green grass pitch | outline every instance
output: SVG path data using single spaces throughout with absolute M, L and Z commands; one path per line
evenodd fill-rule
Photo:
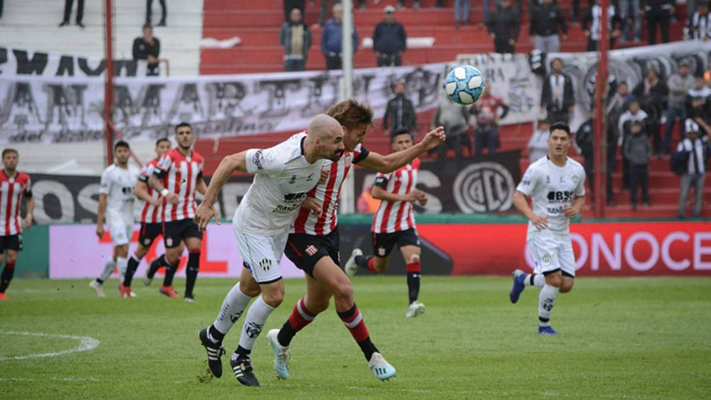
M 145 288 L 138 278 L 133 287 L 139 297 L 127 301 L 119 299 L 116 279 L 106 283 L 107 297 L 99 300 L 83 281 L 16 280 L 8 292 L 11 300 L 0 303 L 0 399 L 99 399 L 103 398 L 238 399 L 476 399 L 508 398 L 519 399 L 692 399 L 711 398 L 711 278 L 579 278 L 572 293 L 558 296 L 551 323 L 561 334 L 557 337 L 541 337 L 536 334 L 538 289 L 526 288 L 518 305 L 509 304 L 510 279 L 494 277 L 423 277 L 421 299 L 428 309 L 422 317 L 405 319 L 406 285 L 404 277 L 357 277 L 354 281 L 356 299 L 375 344 L 398 371 L 396 379 L 385 383 L 375 380 L 358 348 L 332 308 L 321 315 L 292 341 L 291 379 L 279 382 L 271 367 L 273 355 L 264 338 L 267 329 L 279 328 L 306 287 L 302 280 L 287 280 L 285 303 L 272 314 L 253 352 L 255 371 L 263 386 L 256 388 L 241 387 L 231 374 L 226 356 L 224 378 L 201 384 L 196 377 L 204 371 L 204 351 L 197 338 L 198 330 L 212 322 L 234 280 L 199 278 L 194 305 L 158 295 L 156 286 Z M 7 332 L 28 332 L 91 337 L 101 342 L 96 349 L 44 358 L 11 359 L 18 356 L 65 351 L 78 345 L 78 341 L 46 336 L 23 336 Z M 224 341 L 229 355 L 237 345 L 242 319 Z M 179 291 L 185 282 L 177 281 Z

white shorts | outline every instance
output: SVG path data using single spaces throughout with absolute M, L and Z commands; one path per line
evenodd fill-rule
M 569 236 L 551 236 L 547 235 L 527 239 L 528 247 L 535 262 L 535 272 L 546 275 L 560 270 L 564 276 L 575 277 L 575 260 L 571 241 Z
M 244 267 L 250 271 L 257 283 L 264 284 L 275 282 L 282 278 L 282 275 L 279 264 L 283 255 L 288 237 L 288 230 L 282 234 L 270 236 L 266 235 L 256 235 L 242 232 L 237 226 L 233 224 L 233 229 L 239 250 L 244 261 Z
M 113 246 L 115 247 L 129 244 L 133 233 L 133 224 L 128 224 L 123 221 L 112 221 L 109 225 L 109 230 L 111 237 Z

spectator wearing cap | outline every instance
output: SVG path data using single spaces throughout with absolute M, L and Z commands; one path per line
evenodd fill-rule
M 394 84 L 395 97 L 389 100 L 386 106 L 386 111 L 383 120 L 383 128 L 386 132 L 389 128 L 391 133 L 401 129 L 406 129 L 415 134 L 417 129 L 416 111 L 413 104 L 405 95 L 406 84 L 405 80 L 399 80 Z
M 490 94 L 490 87 L 487 85 L 478 101 L 474 103 L 470 109 L 470 113 L 475 115 L 477 124 L 474 131 L 475 145 L 475 155 L 482 155 L 484 147 L 488 150 L 488 154 L 495 154 L 500 144 L 499 128 L 498 128 L 500 119 L 505 118 L 509 110 L 509 106 L 496 96 Z
M 401 53 L 406 50 L 407 35 L 404 26 L 395 19 L 395 8 L 387 5 L 384 9 L 385 16 L 383 21 L 376 26 L 373 36 L 373 46 L 377 56 L 377 63 L 378 67 L 391 66 L 400 66 L 402 62 L 401 57 Z
M 560 42 L 559 33 L 562 34 L 563 41 L 567 40 L 567 27 L 562 12 L 557 4 L 550 0 L 542 0 L 541 4 L 533 6 L 531 10 L 529 33 L 533 39 L 535 49 L 539 50 L 545 53 L 557 53 L 560 49 Z
M 674 15 L 675 9 L 672 0 L 642 0 L 643 10 L 647 22 L 648 34 L 648 41 L 650 45 L 657 44 L 657 39 L 656 34 L 657 30 L 657 26 L 659 26 L 661 33 L 661 43 L 669 43 L 669 28 L 672 15 Z
M 434 119 L 434 127 L 443 126 L 447 135 L 445 143 L 437 147 L 438 159 L 444 158 L 449 148 L 453 150 L 458 158 L 463 158 L 463 146 L 470 144 L 468 133 L 469 128 L 467 107 L 453 102 L 443 89 L 440 95 L 439 104 Z
M 159 76 L 159 70 L 160 40 L 153 36 L 153 28 L 149 25 L 145 25 L 143 28 L 143 35 L 134 40 L 132 50 L 134 60 L 147 60 L 148 64 L 147 71 L 147 76 Z
M 695 191 L 695 196 L 693 212 L 693 218 L 699 218 L 701 214 L 703 191 L 705 183 L 705 175 L 708 164 L 708 155 L 709 151 L 708 134 L 702 139 L 700 136 L 700 126 L 689 118 L 686 122 L 686 138 L 677 145 L 677 152 L 683 152 L 684 156 L 688 158 L 684 172 L 681 177 L 680 196 L 678 218 L 683 219 L 686 215 L 686 205 L 688 196 L 691 188 L 693 187 Z
M 321 49 L 326 59 L 326 66 L 328 70 L 341 69 L 342 65 L 342 25 L 343 9 L 340 3 L 333 6 L 333 18 L 326 23 L 323 30 L 321 38 Z M 353 32 L 353 52 L 355 53 L 357 49 L 358 41 L 357 31 L 354 25 Z
M 685 25 L 684 32 L 684 36 L 686 40 L 701 40 L 705 41 L 711 39 L 711 15 L 709 12 L 709 3 L 705 1 L 698 4 L 698 10 L 692 14 L 687 10 L 689 16 Z
M 665 136 L 664 135 L 663 152 L 668 155 L 671 151 L 671 138 L 673 128 L 677 119 L 680 121 L 681 131 L 683 133 L 686 117 L 685 103 L 687 94 L 694 86 L 694 78 L 690 73 L 689 63 L 683 60 L 680 64 L 678 72 L 669 77 L 667 85 L 669 89 L 668 106 L 666 113 Z
M 649 168 L 649 161 L 651 157 L 651 148 L 648 136 L 644 131 L 645 125 L 639 121 L 633 121 L 631 128 L 631 135 L 624 145 L 624 156 L 630 167 L 630 177 L 631 203 L 632 209 L 636 209 L 637 201 L 637 189 L 641 186 L 642 196 L 642 201 L 646 206 L 650 205 L 648 188 Z
M 501 8 L 491 13 L 488 20 L 486 21 L 489 35 L 494 41 L 495 53 L 514 53 L 516 43 L 520 34 L 521 22 L 521 17 L 518 9 L 513 6 L 511 0 L 501 0 Z
M 547 142 L 548 143 L 550 123 L 547 119 L 540 119 L 528 143 L 529 161 L 532 163 L 548 155 L 549 150 Z
M 289 72 L 294 71 L 304 71 L 309 49 L 312 43 L 312 35 L 309 27 L 303 21 L 301 11 L 296 7 L 291 10 L 290 20 L 282 25 L 280 36 L 280 42 L 285 51 L 284 60 L 285 71 Z
M 653 146 L 655 154 L 660 155 L 662 148 L 661 129 L 660 120 L 666 105 L 669 95 L 669 89 L 666 83 L 660 79 L 657 70 L 649 66 L 646 71 L 645 79 L 637 85 L 633 92 L 635 96 L 640 102 L 640 104 L 650 117 L 649 122 L 650 129 L 653 140 Z
M 558 122 L 568 123 L 570 114 L 572 113 L 575 103 L 573 82 L 571 78 L 563 73 L 563 69 L 564 65 L 562 59 L 556 58 L 551 61 L 551 73 L 544 79 L 540 103 L 542 111 L 544 108 L 548 114 L 547 118 L 551 124 Z

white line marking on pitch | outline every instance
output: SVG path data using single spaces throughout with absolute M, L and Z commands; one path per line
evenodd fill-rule
M 19 356 L 4 357 L 0 357 L 0 361 L 11 360 L 18 360 L 34 358 L 40 358 L 60 356 L 78 352 L 93 350 L 99 345 L 100 341 L 96 339 L 86 336 L 76 336 L 51 334 L 28 332 L 20 332 L 0 331 L 0 334 L 5 335 L 33 336 L 40 337 L 47 337 L 65 339 L 78 340 L 80 344 L 75 347 L 70 349 L 58 352 L 32 354 Z

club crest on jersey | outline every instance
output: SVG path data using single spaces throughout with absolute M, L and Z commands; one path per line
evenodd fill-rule
M 541 261 L 543 265 L 549 265 L 551 262 L 551 258 L 550 254 L 547 254 L 547 253 L 542 256 Z
M 313 245 L 309 245 L 305 250 L 306 253 L 310 256 L 314 256 L 318 251 L 318 249 Z
M 571 178 L 572 182 L 577 184 L 579 179 L 576 175 L 573 175 Z
M 383 247 L 379 247 L 378 250 L 378 255 L 384 257 L 386 254 L 386 249 Z
M 145 246 L 149 246 L 151 243 L 151 239 L 149 238 L 145 238 L 144 240 L 144 244 Z
M 269 271 L 272 263 L 270 259 L 262 259 L 259 263 L 260 268 L 265 271 Z
M 167 238 L 166 240 L 166 244 L 168 247 L 172 247 L 173 245 L 173 239 L 171 238 Z

